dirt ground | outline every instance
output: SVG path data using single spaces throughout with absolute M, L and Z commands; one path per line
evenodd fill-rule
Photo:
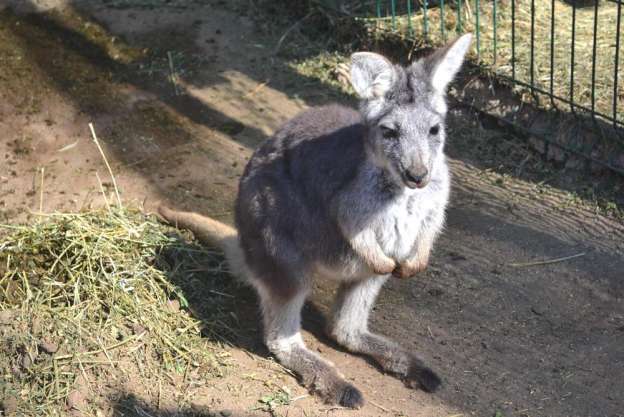
M 306 341 L 332 362 L 364 392 L 368 405 L 357 411 L 329 407 L 310 395 L 290 375 L 271 360 L 261 343 L 255 301 L 250 292 L 242 290 L 233 312 L 240 318 L 239 336 L 228 349 L 235 370 L 192 389 L 185 398 L 194 410 L 219 411 L 221 415 L 346 416 L 528 416 L 624 417 L 624 225 L 574 193 L 587 183 L 550 186 L 530 173 L 544 162 L 517 140 L 494 128 L 487 129 L 476 116 L 457 106 L 450 113 L 449 151 L 454 177 L 454 190 L 446 230 L 437 246 L 430 269 L 415 280 L 390 282 L 381 294 L 372 318 L 372 327 L 418 351 L 444 379 L 444 385 L 436 395 L 411 390 L 361 357 L 348 354 L 325 339 L 321 332 L 334 287 L 320 285 L 305 312 Z M 308 106 L 335 100 L 352 102 L 337 89 L 297 70 L 287 56 L 273 54 L 284 29 L 257 21 L 252 1 L 62 1 L 28 2 L 18 1 L 22 13 L 43 5 L 46 13 L 22 14 L 0 5 L 0 223 L 31 220 L 38 211 L 75 210 L 104 204 L 102 190 L 111 200 L 114 186 L 88 128 L 92 123 L 109 161 L 124 200 L 152 209 L 157 200 L 229 221 L 240 174 L 253 149 L 281 123 Z M 161 416 L 183 413 L 180 401 L 138 381 L 121 381 L 107 391 L 102 415 Z M 258 410 L 259 400 L 277 386 L 286 386 L 297 401 L 271 409 Z M 572 258 L 549 264 L 529 264 L 563 257 Z M 565 175 L 553 168 L 553 176 Z

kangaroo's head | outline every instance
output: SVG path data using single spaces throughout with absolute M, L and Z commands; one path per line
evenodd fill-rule
M 445 95 L 446 88 L 460 68 L 471 41 L 471 34 L 466 34 L 444 47 L 404 68 L 393 64 L 383 56 L 368 52 L 354 53 L 351 58 L 351 82 L 356 92 L 362 100 L 361 109 L 367 128 L 366 144 L 368 153 L 376 165 L 387 171 L 396 182 L 412 189 L 425 187 L 429 181 L 437 159 L 442 155 L 445 138 L 445 117 L 447 110 Z

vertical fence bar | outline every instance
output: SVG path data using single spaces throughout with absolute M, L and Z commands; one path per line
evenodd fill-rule
M 408 24 L 408 32 L 410 36 L 413 36 L 412 17 L 412 11 L 411 4 L 411 0 L 407 0 L 407 4 Z
M 428 13 L 428 2 L 427 0 L 423 0 L 423 20 L 425 42 L 426 41 L 428 40 Z
M 457 3 L 457 19 L 456 32 L 462 33 L 461 32 L 463 31 L 462 24 L 462 0 L 458 0 Z
M 551 15 L 550 48 L 550 74 L 549 93 L 552 107 L 555 107 L 554 94 L 554 54 L 555 32 L 555 0 L 551 0 Z
M 512 57 L 511 61 L 512 67 L 512 80 L 515 81 L 516 79 L 516 75 L 515 44 L 515 0 L 511 0 L 511 17 L 512 21 L 511 28 L 511 41 Z
M 592 56 L 592 64 L 591 87 L 591 106 L 592 118 L 596 119 L 595 118 L 595 89 L 596 67 L 597 36 L 598 24 L 598 11 L 599 1 L 595 0 L 594 15 L 593 35 Z
M 480 4 L 479 0 L 475 0 L 475 5 L 476 27 L 476 40 L 477 46 L 476 44 L 477 54 L 477 61 L 479 64 L 480 60 Z
M 446 42 L 445 20 L 445 11 L 444 0 L 440 0 L 440 28 L 442 37 L 444 42 Z
M 392 24 L 392 29 L 395 30 L 396 30 L 396 0 L 391 0 L 391 6 Z
M 493 0 L 493 12 L 492 16 L 493 24 L 493 65 L 495 65 L 497 60 L 497 0 Z
M 613 126 L 616 127 L 617 125 L 617 112 L 618 90 L 618 77 L 619 55 L 620 42 L 621 22 L 621 13 L 622 1 L 618 2 L 616 33 L 615 58 L 614 80 L 613 97 L 612 111 L 613 115 Z
M 572 6 L 572 17 L 571 40 L 570 67 L 570 101 L 571 111 L 573 112 L 575 111 L 574 98 L 574 81 L 575 59 L 575 53 L 576 19 L 576 6 L 574 3 Z
M 381 18 L 381 0 L 376 0 L 376 10 L 377 18 Z
M 530 84 L 531 92 L 534 93 L 534 51 L 535 29 L 535 0 L 531 0 L 531 17 L 530 40 Z

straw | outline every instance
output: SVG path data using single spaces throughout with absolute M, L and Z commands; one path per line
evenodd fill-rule
M 4 342 L 0 344 L 0 374 L 11 375 L 0 394 L 17 393 L 19 410 L 26 415 L 63 415 L 68 397 L 78 376 L 94 385 L 127 372 L 128 364 L 139 362 L 148 384 L 155 386 L 177 369 L 185 373 L 198 368 L 203 378 L 221 374 L 224 366 L 223 341 L 234 337 L 234 320 L 230 314 L 235 286 L 222 267 L 223 261 L 219 255 L 182 238 L 178 232 L 137 211 L 112 207 L 103 210 L 78 213 L 53 213 L 40 216 L 41 220 L 25 225 L 0 225 L 0 327 Z M 40 346 L 56 346 L 55 353 L 45 354 Z

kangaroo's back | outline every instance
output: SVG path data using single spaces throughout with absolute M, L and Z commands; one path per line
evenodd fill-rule
M 364 127 L 358 112 L 340 105 L 331 105 L 307 110 L 288 122 L 272 137 L 259 147 L 252 157 L 241 179 L 236 205 L 236 225 L 240 233 L 240 243 L 250 265 L 276 291 L 286 294 L 296 291 L 304 282 L 283 279 L 287 269 L 306 271 L 318 260 L 339 256 L 348 250 L 347 243 L 341 235 L 332 217 L 334 196 L 354 178 L 365 157 L 363 142 Z
M 356 110 L 340 105 L 335 104 L 326 106 L 308 109 L 289 121 L 257 149 L 250 161 L 241 180 L 241 189 L 245 191 L 254 187 L 258 181 L 262 181 L 268 178 L 294 190 L 306 191 L 305 196 L 316 199 L 330 195 L 352 177 L 365 156 L 363 143 L 364 127 L 361 116 Z M 314 200 L 317 205 L 323 201 Z M 242 195 L 238 198 L 244 199 Z

